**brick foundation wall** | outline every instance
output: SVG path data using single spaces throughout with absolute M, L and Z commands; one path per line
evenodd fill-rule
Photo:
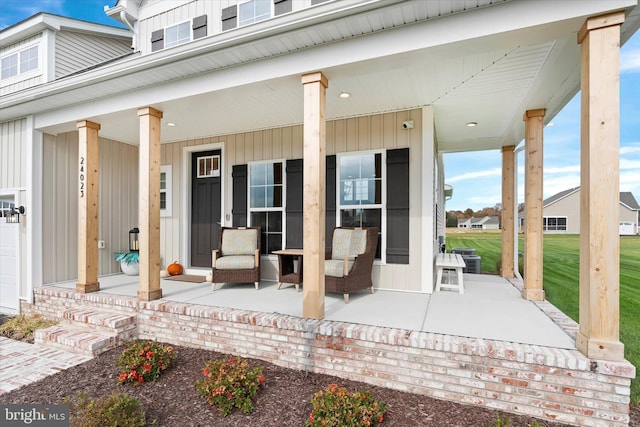
M 627 426 L 629 421 L 630 380 L 635 377 L 635 367 L 628 362 L 612 362 L 588 359 L 578 351 L 522 344 L 320 320 L 306 319 L 283 315 L 195 305 L 166 301 L 139 302 L 136 298 L 95 293 L 78 295 L 72 290 L 50 287 L 36 289 L 34 305 L 22 303 L 22 313 L 38 313 L 49 318 L 58 318 L 64 309 L 88 306 L 137 314 L 137 337 L 255 358 L 286 367 L 326 374 L 413 393 L 576 425 L 593 426 Z

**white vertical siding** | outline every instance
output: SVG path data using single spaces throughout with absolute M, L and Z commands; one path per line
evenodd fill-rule
M 43 229 L 47 231 L 43 235 L 43 283 L 49 283 L 75 279 L 77 275 L 78 161 L 78 132 L 69 132 L 57 136 L 45 135 L 43 146 L 44 156 L 43 177 Z M 106 241 L 106 249 L 99 249 L 99 274 L 105 274 L 119 272 L 119 266 L 113 259 L 113 253 L 128 249 L 128 230 L 137 225 L 138 175 L 138 151 L 136 147 L 101 138 L 99 143 L 100 147 L 99 182 L 99 239 Z
M 106 61 L 110 59 L 116 58 L 131 52 L 131 41 L 127 40 L 96 36 L 92 35 L 68 31 L 60 31 L 56 34 L 55 43 L 55 77 L 56 79 L 74 72 Z
M 220 33 L 222 30 L 221 11 L 226 8 L 243 2 L 247 0 L 193 0 L 177 6 L 175 2 L 165 1 L 147 1 L 142 3 L 140 14 L 141 18 L 138 24 L 139 49 L 143 55 L 151 52 L 151 34 L 155 31 L 189 20 L 202 15 L 207 15 L 207 36 Z M 293 0 L 292 11 L 303 9 L 311 6 L 311 0 Z
M 327 123 L 327 156 L 342 152 L 378 149 L 410 148 L 410 178 L 411 192 L 410 209 L 412 237 L 410 244 L 411 260 L 409 265 L 391 264 L 375 266 L 373 271 L 374 285 L 381 288 L 414 291 L 419 291 L 423 288 L 419 279 L 421 273 L 420 258 L 419 231 L 414 229 L 420 226 L 421 185 L 420 154 L 422 148 L 422 112 L 419 109 L 368 116 L 336 120 Z M 184 141 L 162 145 L 162 165 L 172 165 L 172 218 L 161 218 L 161 257 L 165 266 L 175 260 L 187 264 L 186 254 L 181 253 L 181 229 L 183 221 L 190 221 L 184 211 L 182 194 L 191 185 L 184 181 L 183 164 L 184 147 L 215 143 L 224 143 L 223 168 L 225 187 L 223 220 L 232 214 L 232 166 L 258 160 L 277 159 L 298 159 L 303 157 L 303 140 L 302 125 L 294 126 Z M 401 123 L 406 120 L 414 120 L 415 128 L 410 130 L 402 130 Z M 275 279 L 276 268 L 269 264 L 264 271 L 271 272 L 273 276 L 264 279 Z M 265 263 L 275 264 L 278 260 L 266 258 Z M 429 152 L 433 152 L 433 147 L 425 147 Z
M 19 188 L 26 186 L 26 173 L 27 169 L 26 160 L 26 136 L 27 128 L 26 119 L 20 119 L 13 121 L 0 123 L 0 189 Z

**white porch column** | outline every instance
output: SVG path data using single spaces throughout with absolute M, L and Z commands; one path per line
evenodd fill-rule
M 99 124 L 86 120 L 76 122 L 79 131 L 78 198 L 78 281 L 76 287 L 76 293 L 86 293 L 98 291 L 100 288 L 98 280 L 98 248 L 97 244 L 98 236 L 99 170 L 99 153 L 98 138 Z
M 515 277 L 514 268 L 515 237 L 514 222 L 515 177 L 514 173 L 515 165 L 515 146 L 511 145 L 502 147 L 502 214 L 501 222 L 502 234 L 501 261 L 501 276 L 507 278 L 511 278 Z
M 303 132 L 304 148 L 303 152 L 304 162 L 304 168 L 303 235 L 303 254 L 304 258 L 303 271 L 304 282 L 303 293 L 303 316 L 308 318 L 323 319 L 325 314 L 324 302 L 325 298 L 325 282 L 324 269 L 325 247 L 325 222 L 326 209 L 325 205 L 326 191 L 325 187 L 326 171 L 326 90 L 328 86 L 328 80 L 320 71 L 302 76 L 302 82 L 304 89 L 304 121 Z
M 161 161 L 160 140 L 160 126 L 163 113 L 151 107 L 147 107 L 138 109 L 138 114 L 140 122 L 139 173 L 139 241 L 140 245 L 139 254 L 139 282 L 138 299 L 142 301 L 149 301 L 162 298 L 162 290 L 160 286 L 160 165 Z
M 545 109 L 526 110 L 523 119 L 525 123 L 525 246 L 524 271 L 524 286 L 523 297 L 528 300 L 544 301 L 543 278 L 543 134 Z
M 579 331 L 576 336 L 576 347 L 589 358 L 619 361 L 624 360 L 624 346 L 619 339 L 619 87 L 619 71 L 620 27 L 624 21 L 624 11 L 588 19 L 578 34 L 578 41 L 581 45 L 581 217 Z

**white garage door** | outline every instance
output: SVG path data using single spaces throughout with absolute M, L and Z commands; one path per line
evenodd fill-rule
M 17 312 L 19 308 L 18 297 L 18 252 L 19 224 L 7 224 L 4 218 L 0 218 L 0 312 L 12 314 Z

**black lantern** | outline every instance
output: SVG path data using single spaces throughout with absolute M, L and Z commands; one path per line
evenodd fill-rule
M 5 219 L 6 223 L 19 223 L 20 221 L 20 215 L 24 215 L 25 214 L 25 210 L 24 206 L 20 206 L 18 207 L 12 207 L 9 211 L 5 213 Z
M 136 227 L 129 231 L 129 251 L 132 252 L 138 252 L 139 250 L 139 229 Z

